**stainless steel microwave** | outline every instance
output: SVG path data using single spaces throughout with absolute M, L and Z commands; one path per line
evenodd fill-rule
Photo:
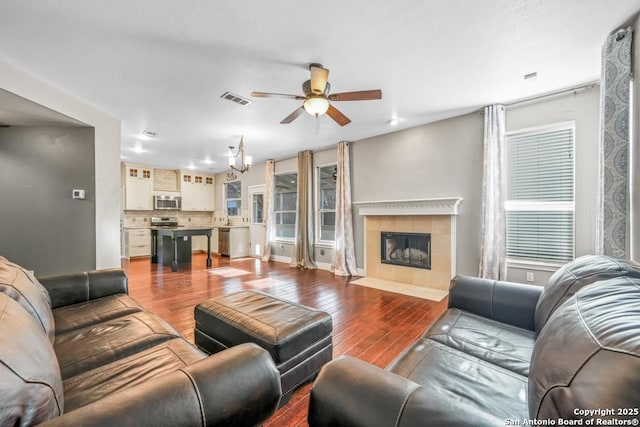
M 162 195 L 164 196 L 156 195 L 154 198 L 154 210 L 181 210 L 181 196 L 170 196 Z

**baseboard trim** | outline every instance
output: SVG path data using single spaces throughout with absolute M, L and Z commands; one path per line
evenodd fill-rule
M 290 264 L 292 259 L 293 258 L 279 255 L 271 255 L 270 260 L 278 262 L 282 262 L 285 263 Z
M 318 269 L 322 270 L 331 271 L 331 265 L 330 263 L 320 262 L 316 262 L 316 265 Z

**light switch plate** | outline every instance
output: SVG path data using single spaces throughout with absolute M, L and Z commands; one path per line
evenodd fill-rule
M 530 282 L 533 282 L 535 280 L 534 273 L 532 272 L 526 272 L 526 280 Z
M 72 198 L 75 199 L 84 200 L 85 198 L 85 190 L 83 189 L 73 189 L 72 192 Z

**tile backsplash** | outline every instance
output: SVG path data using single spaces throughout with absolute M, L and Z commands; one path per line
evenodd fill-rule
M 123 218 L 123 227 L 127 228 L 140 227 L 146 227 L 150 226 L 152 217 L 178 217 L 178 225 L 187 226 L 222 226 L 227 225 L 227 221 L 231 226 L 245 225 L 249 224 L 248 210 L 243 209 L 241 217 L 226 217 L 222 211 L 210 212 L 154 211 L 125 211 Z
M 154 191 L 179 191 L 178 183 L 179 181 L 179 172 L 175 170 L 159 169 L 154 169 Z

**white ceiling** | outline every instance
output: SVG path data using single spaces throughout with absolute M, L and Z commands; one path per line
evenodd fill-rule
M 357 140 L 462 114 L 496 102 L 508 102 L 597 80 L 600 73 L 600 49 L 607 35 L 640 10 L 640 0 L 359 0 L 355 1 L 219 0 L 113 0 L 100 2 L 81 0 L 3 0 L 0 16 L 0 57 L 61 87 L 122 120 L 122 158 L 172 168 L 192 167 L 219 172 L 226 169 L 226 146 L 237 145 L 241 134 L 255 162 L 292 156 L 299 150 L 329 147 L 341 140 Z M 382 88 L 383 100 L 334 103 L 353 122 L 341 128 L 325 115 L 319 119 L 317 133 L 315 119 L 306 113 L 288 126 L 278 123 L 301 104 L 297 100 L 250 98 L 250 91 L 302 94 L 301 84 L 309 78 L 308 63 L 318 62 L 329 68 L 332 93 Z M 253 100 L 244 107 L 219 98 L 226 90 Z M 157 137 L 148 141 L 140 140 L 142 130 L 157 132 Z M 537 78 L 524 81 L 523 75 L 537 71 Z M 389 119 L 398 118 L 398 126 L 390 127 Z M 0 108 L 0 122 L 7 121 Z M 136 145 L 146 152 L 133 152 Z

